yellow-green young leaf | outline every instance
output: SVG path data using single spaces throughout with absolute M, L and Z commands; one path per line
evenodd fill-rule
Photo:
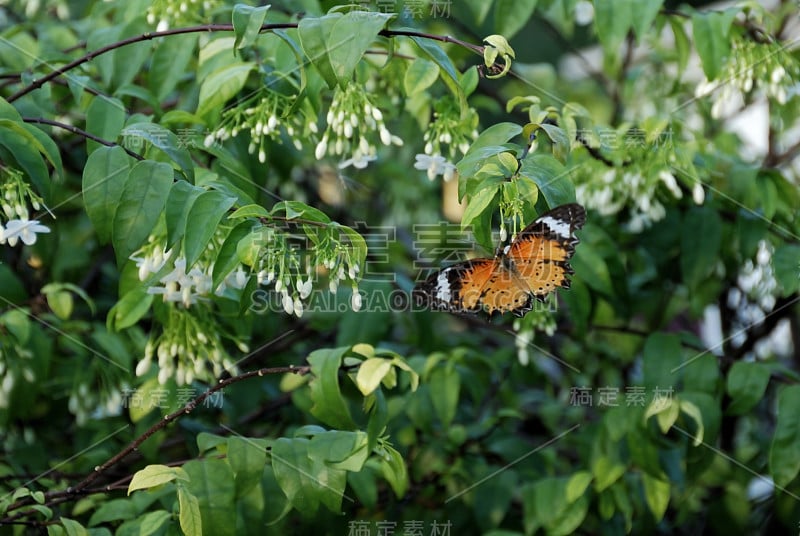
M 599 456 L 594 461 L 591 468 L 594 478 L 594 486 L 596 491 L 600 492 L 612 485 L 615 482 L 624 474 L 626 467 L 621 463 L 604 456 Z
M 380 384 L 384 377 L 392 368 L 390 360 L 379 358 L 370 358 L 363 362 L 358 371 L 356 378 L 356 384 L 363 395 L 366 396 L 373 392 Z
M 587 471 L 579 471 L 572 475 L 566 485 L 566 498 L 568 502 L 574 502 L 583 495 L 586 489 L 592 480 L 592 474 Z
M 666 434 L 675 422 L 680 412 L 680 407 L 678 402 L 674 400 L 654 399 L 647 408 L 644 415 L 644 421 L 648 420 L 651 416 L 656 416 L 659 427 L 662 433 Z
M 73 310 L 74 302 L 71 294 L 66 291 L 61 290 L 47 293 L 46 294 L 47 304 L 56 316 L 63 320 L 69 319 Z
M 372 345 L 365 343 L 358 343 L 352 347 L 352 352 L 360 355 L 366 358 L 374 357 L 376 353 L 375 349 Z
M 698 446 L 702 443 L 704 434 L 704 424 L 701 412 L 698 406 L 687 400 L 680 400 L 678 404 L 681 412 L 694 421 L 696 428 L 695 435 L 693 441 L 693 446 Z
M 183 486 L 179 484 L 178 488 L 179 510 L 180 508 L 179 520 L 181 529 L 186 536 L 202 536 L 202 523 L 199 503 L 198 499 Z
M 484 42 L 493 47 L 497 50 L 500 56 L 510 56 L 511 58 L 515 58 L 515 54 L 513 48 L 509 44 L 505 37 L 501 35 L 490 35 L 484 39 Z
M 392 364 L 397 367 L 409 373 L 412 391 L 416 391 L 419 385 L 419 374 L 409 365 L 399 357 L 393 358 Z
M 128 489 L 128 496 L 133 491 L 140 489 L 148 489 L 178 479 L 187 481 L 190 479 L 183 469 L 176 467 L 172 467 L 156 464 L 148 466 L 134 474 Z
M 136 288 L 131 291 L 126 293 L 111 309 L 108 314 L 106 324 L 108 331 L 120 331 L 135 324 L 149 311 L 153 301 L 154 296 L 147 293 L 146 289 L 140 288 Z
M 670 496 L 670 485 L 669 481 L 661 480 L 651 476 L 645 472 L 641 472 L 646 501 L 656 523 L 660 522 L 663 517 L 669 502 Z

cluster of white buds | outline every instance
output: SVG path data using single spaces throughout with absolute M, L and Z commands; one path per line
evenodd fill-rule
M 160 336 L 146 343 L 143 359 L 136 366 L 136 376 L 142 376 L 149 371 L 153 363 L 153 358 L 157 356 L 159 384 L 164 384 L 173 377 L 178 385 L 188 384 L 197 379 L 203 381 L 212 382 L 225 371 L 232 374 L 236 374 L 236 365 L 228 355 L 220 339 L 219 328 L 209 314 L 194 315 L 176 308 L 170 308 Z M 244 353 L 250 350 L 242 341 L 236 341 L 238 349 Z
M 731 41 L 732 50 L 715 80 L 703 80 L 695 89 L 695 96 L 699 98 L 710 96 L 713 102 L 711 110 L 712 117 L 719 118 L 731 112 L 738 113 L 740 108 L 746 101 L 745 97 L 754 91 L 761 89 L 770 98 L 783 106 L 791 95 L 797 92 L 797 85 L 800 81 L 800 70 L 788 51 L 778 43 L 757 43 L 751 39 L 739 38 Z
M 329 154 L 340 156 L 350 155 L 339 163 L 340 170 L 351 165 L 358 169 L 362 169 L 377 158 L 377 149 L 373 139 L 375 132 L 383 145 L 402 145 L 403 141 L 386 128 L 381 110 L 371 102 L 363 87 L 351 82 L 344 90 L 337 87 L 326 117 L 327 127 L 315 150 L 315 156 L 318 160 Z
M 458 153 L 465 154 L 468 150 L 472 141 L 477 137 L 478 116 L 474 109 L 469 108 L 468 113 L 463 115 L 460 107 L 452 97 L 446 97 L 435 104 L 434 119 L 430 124 L 423 135 L 424 147 L 424 153 L 431 156 L 444 155 L 446 146 L 450 159 L 455 159 Z
M 639 232 L 653 223 L 662 220 L 666 214 L 666 210 L 659 198 L 659 194 L 680 200 L 682 192 L 670 170 L 665 168 L 655 173 L 642 174 L 638 171 L 624 171 L 620 173 L 614 169 L 608 170 L 598 178 L 591 177 L 587 182 L 576 185 L 576 196 L 579 203 L 603 215 L 614 215 L 627 208 L 631 214 L 626 226 L 632 232 Z M 697 182 L 692 190 L 693 199 L 702 203 L 704 196 L 701 183 Z
M 285 133 L 291 140 L 297 150 L 302 150 L 304 140 L 314 140 L 318 132 L 316 121 L 308 107 L 287 115 L 292 106 L 296 96 L 290 97 L 263 87 L 257 94 L 223 113 L 221 125 L 213 132 L 207 135 L 204 141 L 204 146 L 209 147 L 218 140 L 223 141 L 235 137 L 242 131 L 249 131 L 251 140 L 248 149 L 250 154 L 258 153 L 258 158 L 261 163 L 266 163 L 268 139 L 278 143 L 282 142 L 281 134 Z
M 38 221 L 29 219 L 28 201 L 35 211 L 42 208 L 43 202 L 23 179 L 22 173 L 17 170 L 0 166 L 0 178 L 3 182 L 0 186 L 0 207 L 5 218 L 5 223 L 0 217 L 0 245 L 7 244 L 13 248 L 20 241 L 26 245 L 34 245 L 37 239 L 37 234 L 49 233 L 50 229 Z

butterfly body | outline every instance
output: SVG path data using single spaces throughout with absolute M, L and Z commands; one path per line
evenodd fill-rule
M 585 209 L 577 204 L 566 204 L 558 207 L 540 216 L 497 253 L 494 258 L 480 258 L 454 264 L 433 274 L 414 290 L 417 300 L 427 302 L 435 309 L 461 313 L 473 313 L 484 310 L 490 314 L 510 312 L 521 317 L 532 309 L 533 299 L 542 300 L 558 287 L 569 288 L 568 275 L 574 273 L 568 263 L 578 239 L 573 234 L 585 224 Z

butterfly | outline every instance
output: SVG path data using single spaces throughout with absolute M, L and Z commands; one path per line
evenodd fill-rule
M 584 225 L 586 217 L 585 209 L 580 204 L 565 204 L 557 207 L 541 215 L 529 225 L 508 244 L 498 251 L 494 258 L 477 258 L 449 266 L 433 274 L 414 289 L 414 295 L 418 303 L 427 303 L 434 309 L 460 313 L 474 313 L 484 310 L 490 314 L 511 312 L 520 318 L 533 308 L 533 298 L 542 300 L 558 287 L 569 288 L 570 282 L 566 275 L 574 273 L 568 263 L 579 240 L 572 234 Z

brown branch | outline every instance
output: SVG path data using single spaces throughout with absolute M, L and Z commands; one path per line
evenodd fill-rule
M 61 128 L 96 142 L 105 146 L 112 147 L 117 146 L 121 147 L 132 157 L 138 160 L 143 160 L 143 157 L 119 144 L 96 136 L 72 125 L 48 119 L 42 118 L 23 117 L 22 120 L 27 123 L 42 124 Z
M 132 44 L 166 36 L 193 33 L 219 31 L 233 31 L 233 24 L 209 24 L 182 28 L 177 28 L 159 32 L 149 32 L 110 44 L 90 52 L 45 75 L 7 98 L 7 102 L 12 102 L 41 87 L 46 83 L 78 66 L 110 51 Z M 383 30 L 378 33 L 385 37 L 394 37 L 399 36 L 416 37 L 456 44 L 482 55 L 484 48 L 455 38 L 420 32 L 404 30 Z M 297 23 L 263 24 L 259 32 L 297 28 Z
M 263 376 L 269 374 L 291 373 L 303 375 L 308 374 L 312 368 L 308 365 L 298 366 L 291 365 L 282 367 L 263 368 L 238 375 L 221 381 L 190 401 L 182 408 L 164 417 L 135 439 L 122 450 L 97 467 L 79 483 L 64 490 L 48 492 L 45 493 L 45 504 L 55 501 L 61 502 L 86 494 L 90 485 L 103 475 L 106 471 L 120 462 L 131 453 L 137 450 L 139 446 L 156 433 L 181 417 L 190 413 L 199 405 L 210 396 L 228 386 L 250 378 Z M 32 504 L 30 496 L 19 500 L 8 507 L 7 513 Z M 0 526 L 22 516 L 18 515 L 0 519 Z

